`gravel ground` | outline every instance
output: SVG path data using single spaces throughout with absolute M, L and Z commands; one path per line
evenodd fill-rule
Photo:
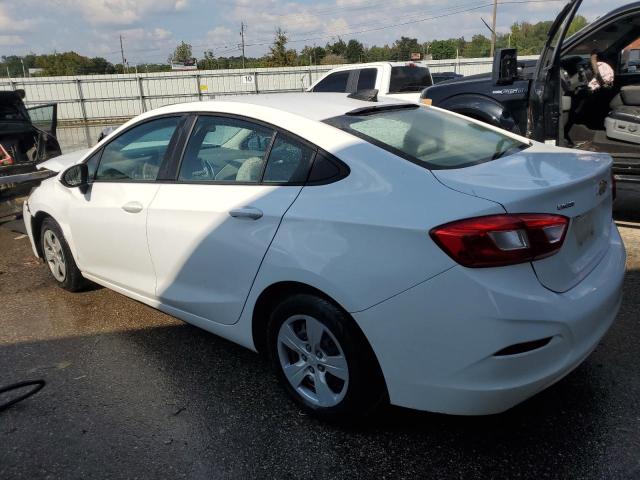
M 31 378 L 45 378 L 48 384 L 39 394 L 0 414 L 0 479 L 41 478 L 417 478 L 622 478 L 640 478 L 640 225 L 632 201 L 618 215 L 628 254 L 624 301 L 618 319 L 594 353 L 576 371 L 552 387 L 503 415 L 477 418 L 452 417 L 390 407 L 361 427 L 341 428 L 324 424 L 300 413 L 279 389 L 265 361 L 251 352 L 104 288 L 73 294 L 57 289 L 48 278 L 45 266 L 32 256 L 27 239 L 5 227 L 0 229 L 0 327 L 0 385 Z

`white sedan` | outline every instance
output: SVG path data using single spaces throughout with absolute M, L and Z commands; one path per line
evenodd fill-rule
M 247 347 L 269 355 L 283 387 L 302 407 L 325 419 L 336 420 L 366 415 L 383 403 L 452 414 L 490 414 L 504 411 L 558 381 L 587 357 L 614 321 L 620 304 L 626 252 L 611 217 L 613 190 L 610 156 L 550 147 L 439 109 L 390 100 L 366 101 L 339 94 L 301 94 L 250 96 L 164 107 L 132 119 L 87 152 L 58 157 L 40 166 L 59 173 L 35 189 L 24 206 L 24 219 L 35 254 L 45 261 L 55 282 L 69 291 L 79 290 L 90 280 Z

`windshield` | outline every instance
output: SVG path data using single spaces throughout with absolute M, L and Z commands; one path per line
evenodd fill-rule
M 432 85 L 432 80 L 429 69 L 425 67 L 411 66 L 400 66 L 396 67 L 392 67 L 390 80 L 389 93 L 401 93 L 420 92 L 425 88 Z
M 379 110 L 371 109 L 360 115 L 346 115 L 325 120 L 329 124 L 354 135 L 395 154 L 429 169 L 448 169 L 461 168 L 486 162 L 523 150 L 529 146 L 509 136 L 466 119 L 427 107 L 408 107 L 403 105 L 393 110 Z

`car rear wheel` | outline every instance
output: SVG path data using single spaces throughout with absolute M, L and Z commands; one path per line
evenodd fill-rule
M 87 282 L 77 267 L 68 245 L 62 233 L 60 226 L 51 218 L 47 218 L 42 222 L 41 235 L 41 246 L 44 259 L 49 269 L 50 274 L 59 286 L 69 291 L 77 291 L 86 286 Z
M 290 396 L 308 412 L 325 420 L 336 421 L 354 420 L 372 413 L 386 398 L 384 384 L 371 349 L 346 313 L 330 302 L 322 298 L 307 294 L 299 294 L 286 299 L 275 308 L 269 320 L 269 344 L 272 363 L 281 384 Z

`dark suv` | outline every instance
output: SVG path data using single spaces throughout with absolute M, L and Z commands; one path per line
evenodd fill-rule
M 562 146 L 609 153 L 614 158 L 614 171 L 619 181 L 640 183 L 640 68 L 636 65 L 640 43 L 640 2 L 629 3 L 602 16 L 569 38 L 564 38 L 583 0 L 570 0 L 552 25 L 546 44 L 537 61 L 518 62 L 515 49 L 502 49 L 497 52 L 492 74 L 471 76 L 426 88 L 421 95 L 422 102 L 454 111 L 523 135 L 538 141 Z M 594 90 L 590 84 L 595 79 L 600 81 L 593 70 L 591 57 L 595 50 L 601 62 L 607 63 L 614 71 L 614 84 Z
M 49 104 L 26 108 L 23 102 L 24 90 L 15 91 L 0 91 L 0 202 L 28 192 L 32 185 L 28 182 L 23 183 L 25 175 L 36 171 L 35 164 L 61 154 L 61 148 L 56 138 L 57 110 L 57 104 Z M 1 212 L 7 209 L 0 209 Z

